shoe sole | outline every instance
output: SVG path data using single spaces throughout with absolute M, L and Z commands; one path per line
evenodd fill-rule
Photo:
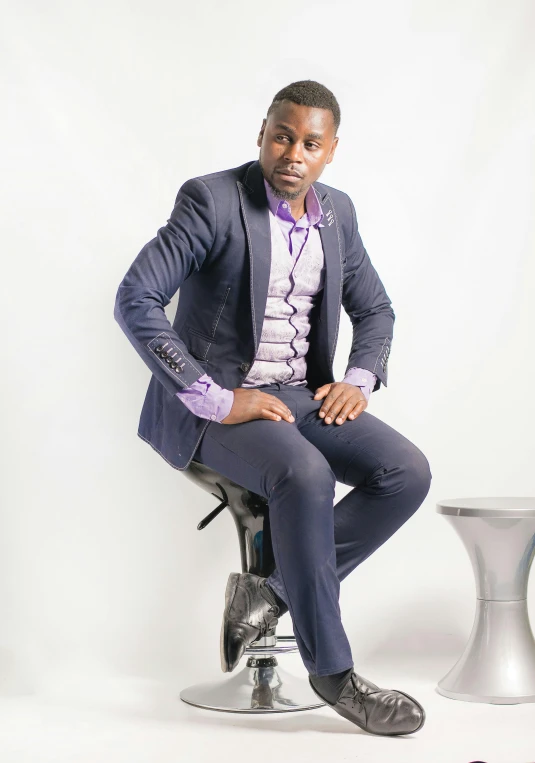
M 228 615 L 235 596 L 240 573 L 231 573 L 228 579 L 225 594 L 225 605 L 220 634 L 220 654 L 221 668 L 224 673 L 231 672 L 227 656 L 228 652 L 227 648 L 228 630 Z
M 407 735 L 415 733 L 421 729 L 426 719 L 426 714 L 424 709 L 416 699 L 405 692 L 397 690 L 393 690 L 406 697 L 416 704 L 420 709 L 422 713 L 422 718 L 418 727 L 411 731 L 405 732 L 386 732 L 382 733 L 373 731 L 358 723 L 356 719 L 341 710 L 336 710 L 334 711 L 368 733 L 381 736 L 392 736 Z M 309 677 L 309 684 L 312 690 L 326 705 L 332 707 L 334 710 L 334 705 L 330 703 L 316 691 Z

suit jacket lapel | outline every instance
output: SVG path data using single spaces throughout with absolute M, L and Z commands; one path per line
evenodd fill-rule
M 269 209 L 260 165 L 257 160 L 249 166 L 242 182 L 237 182 L 248 245 L 250 265 L 250 294 L 255 355 L 256 355 L 261 336 L 268 292 L 271 262 L 271 236 L 269 218 Z
M 324 292 L 320 312 L 321 323 L 326 326 L 326 337 L 329 367 L 332 367 L 337 340 L 342 292 L 342 255 L 341 238 L 335 208 L 329 193 L 322 192 L 318 186 L 314 185 L 319 198 L 324 216 L 322 222 L 323 227 L 319 228 L 324 253 L 326 273 L 325 272 Z

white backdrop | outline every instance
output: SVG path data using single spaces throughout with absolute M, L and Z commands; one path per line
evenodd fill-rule
M 256 136 L 275 91 L 296 79 L 315 78 L 333 90 L 343 109 L 339 149 L 321 179 L 351 194 L 364 242 L 392 300 L 397 317 L 387 387 L 372 395 L 368 410 L 402 432 L 428 455 L 433 475 L 431 491 L 416 516 L 343 583 L 341 604 L 358 671 L 387 684 L 394 671 L 436 682 L 456 660 L 469 634 L 474 610 L 473 576 L 461 542 L 434 509 L 437 500 L 450 497 L 534 494 L 533 296 L 535 285 L 534 248 L 535 6 L 531 0 L 463 0 L 377 3 L 343 0 L 291 6 L 244 0 L 184 2 L 20 0 L 2 8 L 2 259 L 3 393 L 1 397 L 0 688 L 4 693 L 98 691 L 106 680 L 165 681 L 179 687 L 217 675 L 219 630 L 227 575 L 240 567 L 234 527 L 227 512 L 200 534 L 195 525 L 216 504 L 135 435 L 150 373 L 112 317 L 117 287 L 136 254 L 168 219 L 178 187 L 189 177 L 231 167 L 257 157 Z M 350 320 L 343 314 L 336 360 L 337 379 L 343 374 L 350 344 Z M 281 633 L 291 630 L 288 615 L 281 622 Z M 174 317 L 176 295 L 166 313 Z M 535 618 L 533 586 L 529 609 Z

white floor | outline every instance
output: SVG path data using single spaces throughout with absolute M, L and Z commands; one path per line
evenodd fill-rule
M 348 761 L 409 763 L 470 763 L 475 760 L 490 763 L 535 763 L 535 704 L 500 706 L 452 701 L 438 695 L 432 684 L 419 680 L 408 680 L 406 676 L 392 680 L 391 685 L 406 691 L 420 700 L 427 710 L 427 722 L 420 732 L 411 737 L 385 738 L 366 734 L 328 708 L 310 711 L 275 715 L 257 714 L 253 716 L 200 710 L 178 700 L 178 687 L 147 681 L 95 682 L 91 688 L 64 687 L 54 696 L 0 696 L 0 763 L 167 763 L 185 761 L 189 763 L 291 762 Z

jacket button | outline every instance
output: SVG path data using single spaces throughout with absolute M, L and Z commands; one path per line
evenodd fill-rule
M 162 351 L 163 347 L 161 344 L 160 346 L 156 347 L 155 351 L 156 353 L 160 353 Z
M 174 368 L 176 369 L 174 369 L 176 373 L 181 373 L 182 371 L 182 367 L 178 366 L 176 367 Z
M 244 362 L 240 365 L 240 369 L 244 372 L 246 372 L 249 370 L 250 366 L 251 365 L 245 362 Z

